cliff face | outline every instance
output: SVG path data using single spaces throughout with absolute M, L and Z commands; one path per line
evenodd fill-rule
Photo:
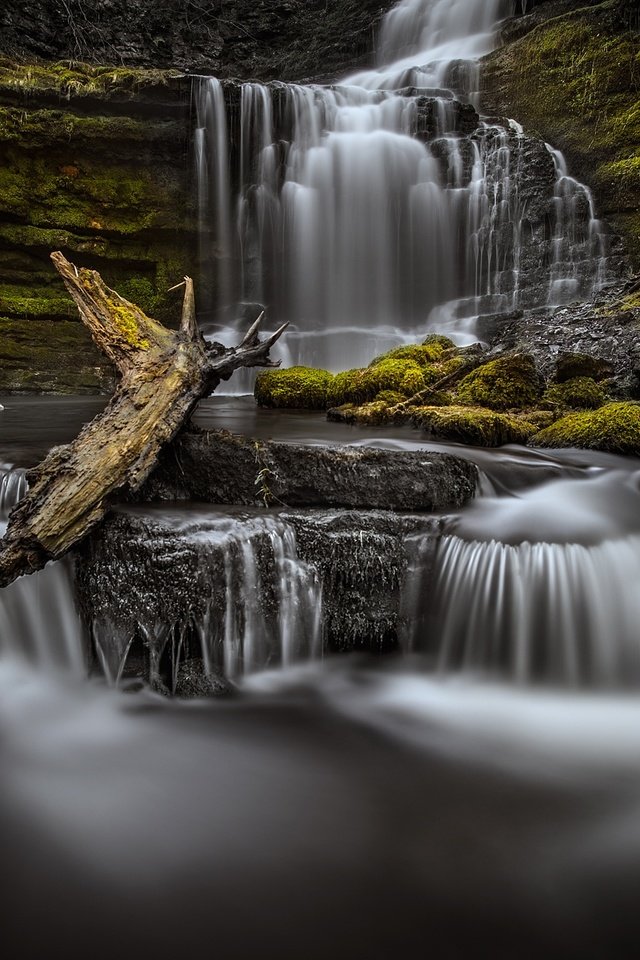
M 332 77 L 369 60 L 375 31 L 381 17 L 393 4 L 392 0 L 198 0 L 94 0 L 90 5 L 84 0 L 25 0 L 0 13 L 0 53 L 28 60 L 36 58 L 118 64 L 148 68 L 176 68 L 193 73 L 209 73 L 225 78 L 298 80 L 310 77 Z
M 618 0 L 588 3 L 550 0 L 525 17 L 507 24 L 503 33 L 504 45 L 484 60 L 482 75 L 484 112 L 515 117 L 531 133 L 537 133 L 565 153 L 571 173 L 592 187 L 599 216 L 606 218 L 623 237 L 632 261 L 640 267 L 640 43 L 637 2 Z
M 100 269 L 108 282 L 160 320 L 172 311 L 165 291 L 184 275 L 196 239 L 189 206 L 188 136 L 189 84 L 170 73 L 43 65 L 20 65 L 0 59 L 0 322 L 3 334 L 0 349 L 0 389 L 58 389 L 71 392 L 94 391 L 108 385 L 110 375 L 77 321 L 75 309 L 48 261 L 51 250 L 62 249 L 75 263 Z

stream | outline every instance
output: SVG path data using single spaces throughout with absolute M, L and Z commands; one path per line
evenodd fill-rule
M 408 960 L 412 957 L 605 960 L 638 956 L 640 865 L 640 462 L 579 450 L 481 449 L 427 441 L 411 428 L 366 428 L 328 422 L 321 413 L 257 409 L 246 372 L 228 385 L 238 396 L 214 396 L 200 403 L 193 422 L 259 439 L 458 454 L 479 467 L 477 495 L 467 507 L 432 517 L 411 515 L 397 540 L 406 568 L 396 584 L 402 624 L 394 651 L 328 654 L 321 613 L 330 585 L 301 555 L 291 511 L 182 502 L 122 507 L 124 515 L 159 520 L 174 534 L 203 548 L 202 583 L 219 593 L 186 624 L 138 621 L 154 685 L 143 682 L 129 653 L 133 633 L 86 622 L 76 607 L 77 570 L 66 559 L 0 593 L 0 710 L 3 938 L 15 958 L 219 957 L 223 960 Z M 562 153 L 524 132 L 516 120 L 478 116 L 479 58 L 495 48 L 499 19 L 529 5 L 508 0 L 401 0 L 383 20 L 376 66 L 331 84 L 239 83 L 193 77 L 194 203 L 199 215 L 203 326 L 206 336 L 236 342 L 237 332 L 267 304 L 270 325 L 292 321 L 278 358 L 339 370 L 438 329 L 462 345 L 477 340 L 477 318 L 586 300 L 608 281 L 607 236 L 587 187 L 571 177 Z M 0 530 L 25 490 L 25 471 L 101 411 L 106 398 L 6 396 L 0 410 Z M 184 700 L 160 695 L 161 682 L 175 689 L 187 628 L 207 668 L 234 682 L 230 696 Z M 390 591 L 382 554 L 378 559 L 380 596 Z M 161 678 L 159 666 L 167 643 L 175 660 Z M 266 555 L 275 572 L 268 584 L 259 567 Z M 270 625 L 260 625 L 269 589 Z M 167 564 L 167 594 L 178 571 Z
M 403 656 L 317 659 L 240 677 L 237 697 L 213 701 L 171 702 L 147 689 L 131 692 L 111 688 L 97 675 L 88 682 L 68 638 L 82 642 L 66 572 L 57 565 L 29 580 L 22 633 L 0 659 L 3 768 L 2 810 L 8 932 L 24 956 L 41 956 L 54 942 L 61 955 L 195 955 L 214 948 L 224 957 L 412 956 L 428 944 L 438 957 L 460 957 L 478 949 L 492 956 L 629 957 L 638 926 L 634 895 L 640 872 L 640 726 L 637 580 L 640 569 L 638 462 L 578 451 L 484 450 L 449 447 L 474 458 L 482 471 L 478 498 L 451 518 L 438 605 L 428 613 L 440 620 L 439 666 L 420 649 L 420 585 L 414 581 L 415 637 Z M 195 422 L 288 441 L 319 443 L 347 442 L 416 450 L 425 445 L 416 431 L 331 425 L 318 414 L 259 411 L 250 398 L 219 397 L 202 403 Z M 21 459 L 28 463 L 96 412 L 97 400 L 6 397 L 2 423 L 8 448 L 18 450 L 13 424 L 22 424 Z M 43 631 L 50 646 L 67 648 L 57 662 L 25 662 L 16 649 Z M 492 673 L 492 658 L 511 630 L 520 637 L 506 677 Z M 510 580 L 506 551 L 534 550 L 545 554 L 527 581 L 527 557 L 514 558 L 520 577 Z M 535 650 L 539 669 L 526 671 L 527 650 Z M 460 556 L 472 548 L 481 558 Z

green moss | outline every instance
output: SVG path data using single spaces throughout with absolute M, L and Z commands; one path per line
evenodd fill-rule
M 478 446 L 495 447 L 510 443 L 525 443 L 535 432 L 535 428 L 522 419 L 482 408 L 474 408 L 462 406 L 441 407 L 428 406 L 416 408 L 412 411 L 412 422 L 433 438 Z
M 587 377 L 577 377 L 566 381 L 550 385 L 545 392 L 542 399 L 542 404 L 553 407 L 566 407 L 576 409 L 596 409 L 604 405 L 607 399 L 605 391 L 594 379 Z
M 401 403 L 406 400 L 406 396 L 397 391 L 389 390 L 383 390 L 375 396 L 375 402 L 384 403 L 391 406 Z
M 328 389 L 333 380 L 333 375 L 324 370 L 298 366 L 282 370 L 275 370 L 260 374 L 256 380 L 254 395 L 259 406 L 281 408 L 326 409 Z
M 571 414 L 558 420 L 552 425 L 535 434 L 530 441 L 531 445 L 545 447 L 573 447 L 602 450 L 607 452 L 637 456 L 640 456 L 640 405 L 629 402 L 609 404 L 594 411 Z
M 333 421 L 368 426 L 376 426 L 388 424 L 402 424 L 409 421 L 411 415 L 405 410 L 397 409 L 394 404 L 390 404 L 386 401 L 378 399 L 361 405 L 351 404 L 345 404 L 329 410 L 327 418 Z
M 540 382 L 533 358 L 524 354 L 509 354 L 488 362 L 470 373 L 460 383 L 457 390 L 457 398 L 459 403 L 472 406 L 482 406 L 497 410 L 520 409 L 535 405 L 541 393 Z
M 328 390 L 328 402 L 330 406 L 340 406 L 346 403 L 361 404 L 371 401 L 383 390 L 390 390 L 410 396 L 425 386 L 422 368 L 412 360 L 400 359 L 380 359 L 375 365 L 366 368 L 349 370 L 336 374 Z
M 375 366 L 390 360 L 409 360 L 423 367 L 427 366 L 441 359 L 445 352 L 456 349 L 454 344 L 444 336 L 432 335 L 421 344 L 404 345 L 393 349 L 371 361 L 370 366 Z
M 79 63 L 59 62 L 19 63 L 3 56 L 0 59 L 0 89 L 32 95 L 36 93 L 51 92 L 67 97 L 95 96 L 99 94 L 130 94 L 150 86 L 166 85 L 171 81 L 179 78 L 183 75 L 174 70 L 137 69 L 128 67 L 96 66 Z

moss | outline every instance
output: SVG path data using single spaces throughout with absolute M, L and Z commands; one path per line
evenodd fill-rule
M 327 416 L 330 421 L 361 425 L 378 426 L 388 424 L 402 424 L 409 421 L 410 415 L 406 410 L 396 409 L 394 405 L 382 400 L 377 399 L 368 403 L 360 405 L 352 404 L 345 404 L 329 410 Z
M 558 413 L 551 410 L 536 410 L 534 411 L 529 411 L 521 415 L 519 419 L 525 422 L 535 429 L 536 433 L 554 423 L 558 418 Z
M 58 62 L 20 63 L 0 55 L 0 89 L 32 95 L 38 93 L 48 92 L 67 97 L 89 97 L 98 95 L 131 94 L 149 86 L 162 86 L 182 76 L 178 71 L 169 70 L 137 69 L 128 67 L 96 66 L 80 63 Z
M 153 121 L 124 116 L 86 115 L 75 114 L 69 110 L 44 109 L 28 110 L 21 108 L 0 106 L 0 143 L 21 145 L 28 141 L 33 146 L 45 145 L 50 146 L 54 144 L 59 147 L 80 146 L 86 149 L 103 149 L 105 141 L 111 142 L 111 150 L 121 152 L 124 143 L 130 151 L 138 145 L 152 144 L 158 141 L 179 142 L 184 138 L 184 126 L 176 121 Z M 66 167 L 69 177 L 77 176 L 80 169 L 71 161 Z
M 462 406 L 440 407 L 427 406 L 416 408 L 412 411 L 412 422 L 433 438 L 478 446 L 495 447 L 510 443 L 525 443 L 536 432 L 534 427 L 523 420 L 509 415 L 485 409 Z
M 126 343 L 133 348 L 145 350 L 149 348 L 149 340 L 141 336 L 140 332 L 139 319 L 135 312 L 131 309 L 131 305 L 121 300 L 109 299 L 109 305 L 114 321 Z
M 391 360 L 410 360 L 422 367 L 426 367 L 442 359 L 444 354 L 449 354 L 457 349 L 454 343 L 445 336 L 437 334 L 431 334 L 420 344 L 411 344 L 397 347 L 371 360 L 370 366 L 376 366 L 383 362 Z
M 260 374 L 256 380 L 254 395 L 259 406 L 277 408 L 297 408 L 323 410 L 328 406 L 327 395 L 328 389 L 333 380 L 333 375 L 325 370 L 298 366 L 282 370 L 275 370 Z
M 558 420 L 552 425 L 535 434 L 530 441 L 531 445 L 543 447 L 576 447 L 636 456 L 640 456 L 640 405 L 629 402 L 610 403 L 598 410 L 571 414 Z
M 0 317 L 0 392 L 49 392 L 73 394 L 94 394 L 110 390 L 113 382 L 113 374 L 110 366 L 95 348 L 86 329 L 80 323 L 60 322 L 20 321 Z
M 604 405 L 607 399 L 605 391 L 594 379 L 587 377 L 577 377 L 566 381 L 550 385 L 545 392 L 542 398 L 542 404 L 553 407 L 565 407 L 577 409 L 596 409 Z
M 423 388 L 425 384 L 422 368 L 412 360 L 400 359 L 386 359 L 380 358 L 376 364 L 366 368 L 349 370 L 336 374 L 328 390 L 328 405 L 337 407 L 346 403 L 361 404 L 371 401 L 383 390 L 391 390 L 409 396 Z
M 597 200 L 626 236 L 630 253 L 637 258 L 640 253 L 639 235 L 624 212 L 640 210 L 640 178 L 637 174 L 640 136 L 640 39 L 637 32 L 622 28 L 613 3 L 600 3 L 545 21 L 516 42 L 508 44 L 487 58 L 483 78 L 485 90 L 485 108 L 518 118 L 529 129 L 537 129 L 543 137 L 564 151 L 575 175 L 595 188 Z
M 401 392 L 390 390 L 384 390 L 376 395 L 375 400 L 377 402 L 386 404 L 392 406 L 402 402 L 406 400 L 406 398 Z
M 509 354 L 488 362 L 470 373 L 460 383 L 457 390 L 457 398 L 459 403 L 472 406 L 482 406 L 497 410 L 520 409 L 533 406 L 540 396 L 541 390 L 539 378 L 533 359 L 527 354 Z

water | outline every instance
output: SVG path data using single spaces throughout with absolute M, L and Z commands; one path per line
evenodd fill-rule
M 265 305 L 271 326 L 287 320 L 292 324 L 279 354 L 286 365 L 303 362 L 336 370 L 369 363 L 372 355 L 437 329 L 464 343 L 474 339 L 477 316 L 588 298 L 606 280 L 606 241 L 588 189 L 569 176 L 561 154 L 528 137 L 514 120 L 507 125 L 479 118 L 470 104 L 477 103 L 478 58 L 494 47 L 497 23 L 513 6 L 501 0 L 409 0 L 396 6 L 383 22 L 376 68 L 345 77 L 336 86 L 246 83 L 236 87 L 209 77 L 194 81 L 198 126 L 195 152 L 201 232 L 202 316 L 211 334 L 231 342 L 237 329 Z M 248 382 L 239 377 L 235 389 L 245 392 Z
M 328 423 L 316 414 L 257 411 L 250 402 L 213 399 L 199 406 L 196 422 L 284 440 L 458 452 L 473 459 L 481 470 L 476 502 L 405 538 L 406 570 L 401 589 L 403 655 L 387 659 L 322 658 L 324 585 L 318 570 L 302 560 L 294 526 L 281 509 L 236 510 L 184 503 L 132 511 L 150 539 L 170 529 L 175 551 L 166 553 L 167 591 L 151 590 L 127 627 L 115 589 L 105 608 L 80 617 L 73 587 L 82 569 L 56 563 L 0 592 L 0 722 L 2 731 L 3 945 L 9 957 L 201 956 L 371 960 L 432 954 L 441 960 L 479 954 L 510 959 L 635 957 L 638 943 L 637 889 L 640 878 L 639 670 L 640 464 L 630 460 L 579 451 L 479 450 L 428 442 L 406 429 L 371 430 Z M 217 265 L 211 319 L 227 328 L 264 301 L 273 320 L 294 319 L 288 357 L 347 367 L 436 324 L 471 339 L 477 313 L 583 296 L 604 279 L 604 251 L 589 194 L 544 146 L 537 153 L 518 126 L 473 119 L 478 56 L 490 49 L 506 3 L 404 0 L 384 22 L 378 66 L 332 87 L 244 84 L 231 111 L 229 90 L 212 80 L 199 84 L 198 178 L 204 266 Z M 25 491 L 24 471 L 99 411 L 102 401 L 11 398 L 0 418 L 0 524 Z M 138 645 L 155 686 L 175 687 L 192 643 L 211 677 L 224 671 L 235 683 L 234 697 L 184 703 L 132 685 Z M 534 215 L 525 186 L 532 152 L 549 173 L 549 204 Z M 188 615 L 160 617 L 185 570 L 193 574 Z M 533 281 L 531 222 L 549 216 L 543 270 Z M 124 559 L 136 564 L 136 542 L 123 544 Z
M 81 675 L 71 581 L 66 573 L 44 589 L 34 577 L 16 583 L 31 620 L 18 622 L 0 658 L 3 788 L 0 805 L 5 840 L 5 936 L 10 956 L 39 957 L 52 945 L 68 956 L 93 955 L 196 955 L 213 944 L 224 957 L 377 957 L 414 955 L 427 941 L 438 957 L 467 957 L 480 941 L 492 944 L 492 956 L 633 957 L 637 932 L 640 715 L 637 698 L 638 463 L 579 451 L 472 450 L 451 446 L 474 457 L 482 470 L 482 493 L 471 507 L 442 519 L 437 590 L 423 590 L 418 541 L 405 590 L 405 608 L 413 611 L 412 655 L 402 660 L 317 659 L 319 586 L 309 569 L 301 575 L 291 530 L 276 514 L 173 504 L 154 509 L 163 522 L 204 545 L 213 565 L 230 558 L 237 576 L 211 578 L 233 601 L 210 611 L 224 642 L 209 644 L 211 670 L 226 666 L 239 684 L 235 698 L 212 702 L 170 702 L 147 689 L 127 693 Z M 198 422 L 306 442 L 353 442 L 397 449 L 445 448 L 399 427 L 382 432 L 328 424 L 318 415 L 259 412 L 251 403 L 212 398 L 197 411 Z M 261 542 L 275 576 L 279 630 L 260 638 L 257 623 Z M 47 399 L 25 403 L 31 449 L 56 443 Z M 3 474 L 5 512 L 24 484 L 21 472 Z M 12 589 L 3 592 L 0 637 L 17 607 Z M 439 621 L 439 660 L 433 658 L 433 621 Z M 303 663 L 265 671 L 272 650 L 274 666 L 296 658 Z M 474 563 L 488 567 L 491 579 L 474 575 Z M 311 617 L 300 632 L 300 603 Z M 573 647 L 581 652 L 574 663 L 563 658 Z M 39 578 L 63 570 L 52 564 Z M 556 603 L 557 620 L 544 603 Z M 241 679 L 243 657 L 251 668 Z

